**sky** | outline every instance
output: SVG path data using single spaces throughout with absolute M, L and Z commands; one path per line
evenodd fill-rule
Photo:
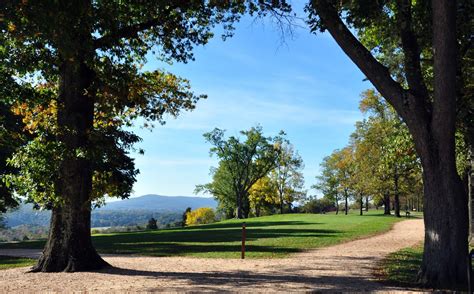
M 303 172 L 308 193 L 314 196 L 318 192 L 310 188 L 316 181 L 322 159 L 334 150 L 345 146 L 357 120 L 363 119 L 358 107 L 361 92 L 372 87 L 363 75 L 337 45 L 328 33 L 311 34 L 307 28 L 297 28 L 292 36 L 288 35 L 284 37 L 275 25 L 268 21 L 256 21 L 246 16 L 236 27 L 235 35 L 224 42 L 218 35 L 204 46 L 197 47 L 194 52 L 195 60 L 186 64 L 180 63 L 166 65 L 151 57 L 143 69 L 148 70 L 163 68 L 190 81 L 193 91 L 197 94 L 206 94 L 208 98 L 198 102 L 195 111 L 181 113 L 177 119 L 169 118 L 164 126 L 156 125 L 152 132 L 137 126 L 133 129 L 144 140 L 136 146 L 145 150 L 145 155 L 132 154 L 140 173 L 134 186 L 134 196 L 153 194 L 172 196 L 194 196 L 195 185 L 211 182 L 210 166 L 217 166 L 217 159 L 209 156 L 210 144 L 205 142 L 203 134 L 217 127 L 226 130 L 226 135 L 238 135 L 239 130 L 246 130 L 260 123 L 266 136 L 274 136 L 282 129 L 287 133 L 287 137 L 301 156 L 305 164 Z

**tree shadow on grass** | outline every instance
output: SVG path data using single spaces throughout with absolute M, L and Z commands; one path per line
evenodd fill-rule
M 161 232 L 157 233 L 153 232 L 143 232 L 135 234 L 106 235 L 96 236 L 92 239 L 97 246 L 104 246 L 111 243 L 148 242 L 207 242 L 211 243 L 222 242 L 229 242 L 240 241 L 242 234 L 241 230 L 215 229 L 211 231 L 195 231 L 189 230 Z M 246 230 L 247 240 L 272 238 L 291 237 L 317 237 L 332 236 L 336 234 L 343 234 L 340 230 L 317 229 L 279 229 L 249 228 Z
M 148 256 L 155 256 L 159 257 L 170 256 L 178 256 L 211 252 L 224 253 L 230 253 L 234 252 L 236 254 L 235 258 L 240 257 L 241 248 L 241 244 L 229 244 L 231 245 L 221 244 L 217 245 L 213 244 L 209 245 L 195 244 L 163 243 L 156 243 L 151 244 L 127 244 L 109 251 L 107 250 L 102 250 L 102 252 L 117 254 L 144 254 Z M 264 246 L 254 245 L 247 245 L 246 248 L 247 255 L 263 253 L 285 254 L 292 253 L 301 252 L 302 249 L 285 247 Z
M 236 220 L 232 222 L 220 222 L 199 226 L 192 226 L 184 228 L 187 230 L 195 230 L 193 229 L 199 230 L 205 228 L 205 229 L 220 228 L 236 228 L 238 229 L 242 227 L 242 223 L 246 223 L 246 228 L 261 227 L 265 227 L 288 226 L 305 226 L 310 225 L 321 224 L 323 223 L 315 222 L 293 221 L 257 221 L 253 220 L 248 222 L 244 219 L 238 221 Z
M 208 232 L 205 233 L 192 231 L 184 231 L 170 232 L 163 234 L 145 233 L 137 235 L 111 235 L 97 236 L 94 240 L 94 245 L 101 253 L 124 254 L 139 254 L 157 256 L 170 256 L 192 254 L 196 253 L 199 254 L 210 252 L 226 255 L 225 253 L 234 252 L 238 253 L 241 249 L 240 244 L 242 236 L 240 231 L 217 230 L 213 230 L 212 233 Z M 257 240 L 289 237 L 293 239 L 298 238 L 330 238 L 342 234 L 339 230 L 324 230 L 310 229 L 303 230 L 281 229 L 266 230 L 261 228 L 254 228 L 247 231 L 247 251 L 253 255 L 258 255 L 262 253 L 267 256 L 273 253 L 279 255 L 303 251 L 290 243 L 287 247 L 267 246 L 260 246 L 251 244 L 251 242 Z

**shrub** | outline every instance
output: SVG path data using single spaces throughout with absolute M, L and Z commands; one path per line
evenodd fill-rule
M 188 212 L 186 216 L 186 225 L 190 225 L 205 224 L 213 223 L 215 220 L 215 213 L 213 209 L 211 208 L 205 207 L 207 208 L 199 208 L 195 210 Z
M 155 230 L 158 228 L 157 225 L 157 220 L 152 217 L 148 222 L 147 226 L 146 224 L 146 229 L 150 229 Z
M 319 199 L 315 198 L 310 198 L 301 208 L 301 212 L 308 213 L 323 213 L 335 210 L 334 203 L 326 198 L 322 197 L 324 198 Z

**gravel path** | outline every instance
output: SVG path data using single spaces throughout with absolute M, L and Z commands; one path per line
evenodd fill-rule
M 335 291 L 404 291 L 377 283 L 373 275 L 377 265 L 388 253 L 412 246 L 422 241 L 424 233 L 423 220 L 407 220 L 395 224 L 392 230 L 384 234 L 321 249 L 317 249 L 292 255 L 288 258 L 278 259 L 239 260 L 233 259 L 203 259 L 184 257 L 162 257 L 108 256 L 103 257 L 115 267 L 92 273 L 26 273 L 27 267 L 0 271 L 0 292 L 71 292 L 127 292 L 178 291 L 246 291 L 279 291 L 283 292 L 324 290 Z M 6 251 L 0 250 L 1 256 Z

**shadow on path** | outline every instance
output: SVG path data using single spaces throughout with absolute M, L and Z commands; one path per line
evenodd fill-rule
M 293 288 L 301 290 L 302 289 L 319 289 L 326 289 L 332 291 L 345 291 L 356 290 L 360 291 L 387 290 L 386 286 L 380 284 L 375 281 L 366 279 L 361 279 L 361 277 L 341 276 L 329 276 L 325 275 L 311 276 L 290 273 L 300 271 L 303 269 L 293 269 L 288 271 L 288 273 L 279 272 L 257 273 L 250 271 L 244 271 L 240 270 L 224 272 L 175 272 L 138 270 L 114 267 L 106 269 L 102 270 L 101 273 L 105 274 L 127 276 L 139 276 L 154 279 L 163 279 L 172 280 L 178 282 L 184 282 L 193 286 L 193 290 L 217 290 L 228 289 L 232 291 L 255 289 L 263 289 L 267 287 L 284 290 Z M 147 289 L 152 291 L 153 289 Z M 154 289 L 159 290 L 159 288 Z

